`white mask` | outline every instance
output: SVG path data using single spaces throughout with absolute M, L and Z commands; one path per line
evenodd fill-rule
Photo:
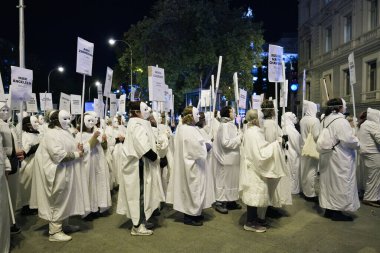
M 41 125 L 43 125 L 45 121 L 44 118 L 44 116 L 43 115 L 39 115 L 38 118 L 38 123 Z
M 118 127 L 119 125 L 118 119 L 115 117 L 114 117 L 112 122 L 112 126 L 114 127 Z
M 30 122 L 34 130 L 38 130 L 39 124 L 38 120 L 35 116 L 31 116 L 30 118 Z
M 95 124 L 95 117 L 91 115 L 85 115 L 84 118 L 84 123 L 86 127 L 86 128 L 91 129 L 95 126 L 96 122 Z
M 6 105 L 4 105 L 0 110 L 0 119 L 4 120 L 4 121 L 8 120 L 9 116 L 9 107 Z
M 143 118 L 143 119 L 147 120 L 149 118 L 151 111 L 150 107 L 146 104 L 143 102 L 141 102 L 140 105 L 140 111 Z
M 199 111 L 196 107 L 193 107 L 192 112 L 193 118 L 195 123 L 198 123 L 200 118 Z
M 66 130 L 70 128 L 70 123 L 71 117 L 70 113 L 66 112 L 68 111 L 62 110 L 60 111 L 59 112 L 58 117 L 60 125 L 61 125 L 62 129 Z
M 292 113 L 291 119 L 293 124 L 297 124 L 298 123 L 298 119 L 294 113 Z

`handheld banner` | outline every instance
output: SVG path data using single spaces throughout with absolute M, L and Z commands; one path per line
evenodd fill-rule
M 124 94 L 120 96 L 119 101 L 119 113 L 124 114 L 126 111 L 126 95 Z
M 284 82 L 283 67 L 282 68 L 283 54 L 283 48 L 279 46 L 273 45 L 269 45 L 268 62 L 268 76 L 269 82 Z
M 354 58 L 354 54 L 353 52 L 349 55 L 348 59 L 349 65 L 350 84 L 352 84 L 350 85 L 356 84 L 356 76 L 355 65 Z
M 70 99 L 71 101 L 70 95 L 66 94 L 61 92 L 59 106 L 59 110 L 65 110 L 70 113 L 71 110 L 70 105 Z
M 105 97 L 109 97 L 110 91 L 111 93 L 112 82 L 113 74 L 113 70 L 111 68 L 107 67 L 106 77 L 105 80 L 104 95 Z
M 239 89 L 239 108 L 246 109 L 247 97 L 247 91 L 243 89 Z
M 116 115 L 117 109 L 117 103 L 116 94 L 114 94 L 110 93 L 109 95 L 110 103 L 110 107 L 109 109 L 110 113 L 110 117 L 112 117 Z
M 149 96 L 149 100 L 152 101 L 165 101 L 164 95 L 165 87 L 165 76 L 164 69 L 158 67 L 152 66 L 148 66 L 148 76 Z
M 32 93 L 33 71 L 28 69 L 18 67 L 14 66 L 11 66 L 11 79 L 12 93 L 11 97 L 12 103 L 18 103 L 21 101 L 26 101 L 30 99 Z
M 213 99 L 214 99 L 213 104 L 213 110 L 216 110 L 216 106 L 217 96 L 219 88 L 220 76 L 222 64 L 222 56 L 219 56 L 218 68 L 217 73 L 216 82 L 215 95 Z
M 262 96 L 254 94 L 252 96 L 252 109 L 256 109 L 257 110 L 261 108 L 262 98 Z
M 201 105 L 199 106 L 203 107 L 207 107 L 210 106 L 210 90 L 202 90 L 201 93 Z
M 84 75 L 91 76 L 92 74 L 93 55 L 94 49 L 94 44 L 83 39 L 79 37 L 78 36 L 77 45 L 77 55 L 76 68 L 76 72 Z
M 70 96 L 71 100 L 71 114 L 76 115 L 80 114 L 82 113 L 81 100 L 81 96 L 79 95 L 72 95 Z
M 38 113 L 38 109 L 37 105 L 36 94 L 34 93 L 33 92 L 31 98 L 27 101 L 26 105 L 27 109 L 27 112 L 36 113 Z
M 41 111 L 45 111 L 52 110 L 53 108 L 52 98 L 52 94 L 50 93 L 40 93 L 40 107 Z

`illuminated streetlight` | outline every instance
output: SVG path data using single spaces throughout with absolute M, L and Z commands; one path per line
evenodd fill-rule
M 54 68 L 49 72 L 48 77 L 48 91 L 46 92 L 50 93 L 50 74 L 55 71 L 57 70 L 58 71 L 62 73 L 63 71 L 64 73 L 64 67 L 60 66 L 59 66 L 55 68 Z

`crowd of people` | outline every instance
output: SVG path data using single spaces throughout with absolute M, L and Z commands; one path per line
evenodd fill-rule
M 152 235 L 154 225 L 151 221 L 152 216 L 159 213 L 163 203 L 171 204 L 174 210 L 184 214 L 183 223 L 187 225 L 203 226 L 203 209 L 212 208 L 222 214 L 228 214 L 229 210 L 242 209 L 241 202 L 246 206 L 247 213 L 244 230 L 256 232 L 265 232 L 268 225 L 266 214 L 268 207 L 279 208 L 292 204 L 292 194 L 301 194 L 307 201 L 315 201 L 325 210 L 324 217 L 336 221 L 352 221 L 351 212 L 358 210 L 360 190 L 364 192 L 363 203 L 380 208 L 380 111 L 369 108 L 356 120 L 345 116 L 346 104 L 342 98 L 328 100 L 326 112 L 319 118 L 316 104 L 305 100 L 302 118 L 299 123 L 297 117 L 291 111 L 283 114 L 279 126 L 274 102 L 265 99 L 258 110 L 248 110 L 243 120 L 236 116 L 235 110 L 228 106 L 211 115 L 191 106 L 185 108 L 176 127 L 172 126 L 167 114 L 155 112 L 145 103 L 137 100 L 128 104 L 128 123 L 121 115 L 101 120 L 95 112 L 86 112 L 80 124 L 65 110 L 53 110 L 44 116 L 21 115 L 18 125 L 14 126 L 9 115 L 9 108 L 6 103 L 0 103 L 0 222 L 0 252 L 9 252 L 10 232 L 18 232 L 12 212 L 19 209 L 22 215 L 36 215 L 49 222 L 49 241 L 68 241 L 73 238 L 63 231 L 77 231 L 79 227 L 68 225 L 69 216 L 79 216 L 88 220 L 108 212 L 112 204 L 111 193 L 118 189 L 116 213 L 127 216 L 133 223 L 130 235 Z

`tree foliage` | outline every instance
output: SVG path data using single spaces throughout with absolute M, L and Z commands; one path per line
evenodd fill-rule
M 253 64 L 260 64 L 261 47 L 264 42 L 262 34 L 261 25 L 256 23 L 250 18 L 243 16 L 244 10 L 240 8 L 232 8 L 229 0 L 216 0 L 212 1 L 200 0 L 159 0 L 152 8 L 151 17 L 146 17 L 128 30 L 123 37 L 133 48 L 133 67 L 134 71 L 139 68 L 143 70 L 143 73 L 136 73 L 134 79 L 146 92 L 147 82 L 147 66 L 158 66 L 165 69 L 165 81 L 174 90 L 176 106 L 182 105 L 185 93 L 199 87 L 202 81 L 202 88 L 208 88 L 210 84 L 210 78 L 212 74 L 216 75 L 219 56 L 223 56 L 223 61 L 220 82 L 220 88 L 229 100 L 233 100 L 233 94 L 232 77 L 234 72 L 238 72 L 239 86 L 248 90 L 252 90 L 252 79 L 251 70 Z M 129 76 L 130 51 L 126 47 L 119 59 L 119 65 L 116 69 L 116 78 L 123 76 Z M 149 95 L 145 94 L 144 99 Z

